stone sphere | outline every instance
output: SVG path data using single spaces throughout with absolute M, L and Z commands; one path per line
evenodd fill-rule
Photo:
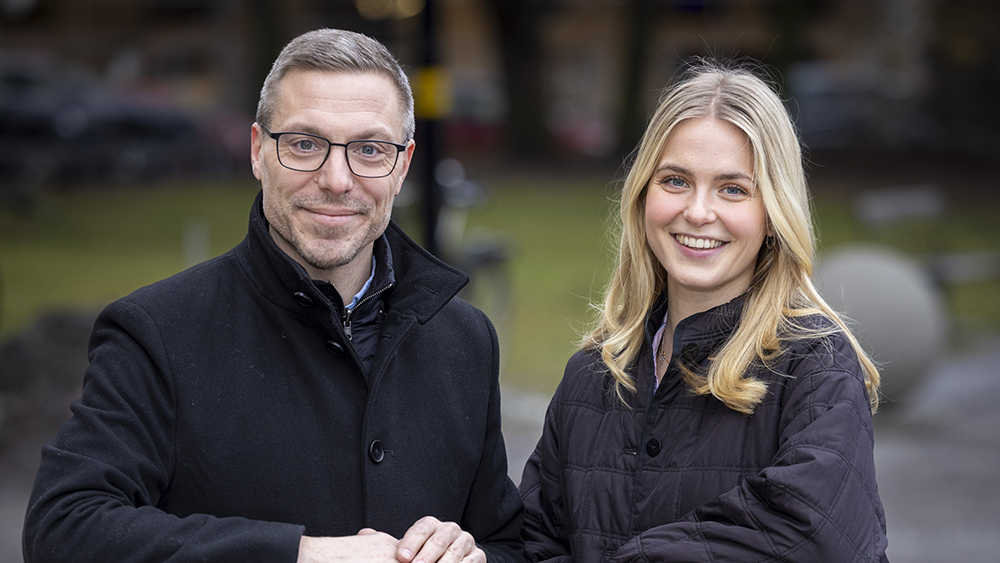
M 903 398 L 906 392 L 918 382 L 943 353 L 948 336 L 948 318 L 943 299 L 926 272 L 913 260 L 889 248 L 862 245 L 840 247 L 821 257 L 814 270 L 814 280 L 820 292 L 834 310 L 845 316 L 849 326 L 880 369 L 882 380 L 882 394 L 888 405 Z

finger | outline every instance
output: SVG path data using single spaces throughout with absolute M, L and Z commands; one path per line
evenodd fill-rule
M 477 551 L 481 552 L 475 542 L 474 538 L 468 533 L 464 531 L 460 532 L 447 547 L 445 551 L 438 559 L 436 563 L 462 563 Z M 485 554 L 483 554 L 484 559 L 482 563 L 485 563 Z
M 461 563 L 487 563 L 487 559 L 484 551 L 477 546 L 473 551 L 465 556 L 461 561 Z
M 400 540 L 396 558 L 402 563 L 410 563 L 420 551 L 429 538 L 434 534 L 442 523 L 432 516 L 425 516 L 412 525 Z
M 364 528 L 360 530 L 356 534 L 360 536 L 365 535 L 369 535 L 378 533 L 377 530 L 370 528 Z
M 434 527 L 433 531 L 413 557 L 413 563 L 436 563 L 447 553 L 457 539 L 465 532 L 454 522 L 441 522 L 435 519 L 428 523 Z M 455 558 L 454 553 L 447 559 L 452 563 L 458 563 L 462 556 Z M 463 548 L 462 555 L 464 555 L 464 550 L 468 548 Z

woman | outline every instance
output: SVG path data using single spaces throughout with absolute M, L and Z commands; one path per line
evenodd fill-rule
M 528 511 L 523 534 L 530 559 L 588 561 L 845 561 L 885 561 L 885 521 L 874 475 L 872 415 L 877 407 L 878 372 L 842 321 L 819 295 L 810 280 L 815 242 L 799 144 L 786 110 L 774 92 L 751 72 L 702 63 L 666 92 L 642 139 L 621 195 L 621 250 L 597 323 L 569 363 L 547 412 L 543 434 L 525 468 L 520 489 Z

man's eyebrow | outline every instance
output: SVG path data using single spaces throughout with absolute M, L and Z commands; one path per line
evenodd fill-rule
M 395 137 L 388 130 L 380 129 L 371 129 L 363 132 L 352 140 L 359 140 L 363 139 L 372 140 L 383 140 L 387 141 Z
M 324 137 L 323 133 L 313 126 L 300 124 L 294 124 L 283 129 L 279 132 L 292 132 L 305 133 L 317 136 Z
M 348 142 L 356 140 L 390 140 L 393 136 L 387 130 L 380 128 L 373 128 L 364 131 L 350 139 L 343 139 L 342 142 Z M 298 132 L 305 133 L 325 138 L 328 138 L 325 133 L 313 126 L 308 124 L 297 124 L 288 127 L 285 131 L 292 132 Z M 339 142 L 334 139 L 328 139 L 334 142 Z

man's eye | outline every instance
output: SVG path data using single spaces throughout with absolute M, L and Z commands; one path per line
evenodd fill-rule
M 286 149 L 298 153 L 310 153 L 325 151 L 325 146 L 316 139 L 309 136 L 297 136 L 291 137 L 282 137 L 281 141 Z
M 378 143 L 364 143 L 359 145 L 354 149 L 359 156 L 369 158 L 380 158 L 385 155 L 387 151 Z

